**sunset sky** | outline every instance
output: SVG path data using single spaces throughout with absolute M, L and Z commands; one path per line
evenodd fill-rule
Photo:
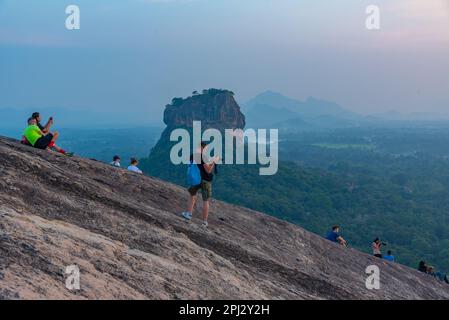
M 449 113 L 449 0 L 347 0 L 343 1 L 313 0 L 88 0 L 58 1 L 0 0 L 0 108 L 59 107 L 133 113 L 137 119 L 158 117 L 166 104 L 175 96 L 187 96 L 194 90 L 213 87 L 231 89 L 240 103 L 266 90 L 273 90 L 302 100 L 310 96 L 334 101 L 351 110 L 364 114 L 388 111 Z M 65 7 L 71 4 L 79 5 L 81 12 L 81 30 L 69 31 L 65 28 Z M 381 30 L 370 31 L 365 28 L 366 7 L 372 4 L 380 6 Z

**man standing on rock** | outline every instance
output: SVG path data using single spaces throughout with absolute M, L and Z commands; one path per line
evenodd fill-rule
M 186 220 L 190 221 L 192 218 L 192 213 L 195 205 L 197 192 L 201 189 L 202 200 L 203 198 L 203 204 L 202 217 L 203 221 L 202 225 L 207 228 L 208 222 L 209 209 L 210 201 L 212 197 L 212 191 L 213 171 L 220 157 L 215 157 L 211 159 L 205 161 L 205 154 L 207 150 L 207 143 L 201 141 L 201 147 L 199 151 L 201 159 L 201 163 L 197 165 L 199 169 L 201 177 L 201 184 L 194 186 L 190 186 L 188 189 L 190 196 L 187 211 L 182 213 L 182 215 Z M 190 159 L 191 163 L 196 157 L 192 154 Z

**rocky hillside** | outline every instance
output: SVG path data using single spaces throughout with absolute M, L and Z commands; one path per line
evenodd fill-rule
M 186 224 L 179 216 L 187 200 L 187 192 L 180 187 L 152 178 L 131 173 L 96 161 L 74 157 L 69 158 L 56 154 L 31 148 L 9 139 L 0 138 L 0 299 L 24 299 L 41 298 L 64 299 L 322 299 L 449 299 L 449 286 L 409 268 L 385 262 L 351 249 L 342 248 L 298 227 L 257 212 L 216 201 L 212 203 L 210 226 L 205 230 L 194 221 Z M 367 290 L 365 286 L 365 267 L 376 263 L 381 268 L 381 290 Z M 80 291 L 70 291 L 65 286 L 65 267 L 75 263 L 81 270 Z
M 191 128 L 193 121 L 201 121 L 203 129 L 213 128 L 216 129 L 233 129 L 238 128 L 243 129 L 245 125 L 245 117 L 241 112 L 239 106 L 234 98 L 234 94 L 230 90 L 209 89 L 204 90 L 202 94 L 196 94 L 185 99 L 181 98 L 174 98 L 171 104 L 167 105 L 164 112 L 164 123 L 168 126 L 166 131 L 170 131 L 175 128 Z
M 245 117 L 241 111 L 239 106 L 235 100 L 233 92 L 228 90 L 214 89 L 206 89 L 200 94 L 194 94 L 193 96 L 185 98 L 173 98 L 171 104 L 166 105 L 163 118 L 166 126 L 155 146 L 153 148 L 148 158 L 140 159 L 140 165 L 142 170 L 147 173 L 168 181 L 179 183 L 185 179 L 185 172 L 184 168 L 173 165 L 170 159 L 170 153 L 173 146 L 179 142 L 171 141 L 170 136 L 173 130 L 180 128 L 186 129 L 192 136 L 193 121 L 201 121 L 201 127 L 202 133 L 207 129 L 216 129 L 220 131 L 224 134 L 224 129 L 244 129 L 245 125 Z

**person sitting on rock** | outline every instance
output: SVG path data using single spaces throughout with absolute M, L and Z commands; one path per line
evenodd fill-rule
M 425 273 L 427 273 L 428 267 L 425 261 L 421 261 L 419 262 L 418 271 Z
M 427 273 L 432 276 L 436 278 L 438 280 L 445 283 L 449 284 L 449 280 L 446 274 L 438 271 L 435 271 L 435 268 L 432 266 L 428 266 L 427 269 Z
M 41 117 L 39 112 L 34 112 L 31 117 L 35 119 L 36 120 L 36 124 L 42 132 L 47 133 L 51 132 L 50 131 L 50 128 L 53 124 L 53 117 L 50 117 L 44 127 L 41 123 Z
M 41 117 L 39 112 L 34 112 L 31 117 L 32 118 L 36 120 L 36 124 L 39 128 L 45 135 L 50 133 L 51 135 L 50 128 L 53 124 L 53 117 L 50 117 L 45 126 L 42 125 L 40 121 L 41 121 Z M 66 155 L 71 156 L 74 154 L 71 152 L 67 152 L 63 149 L 58 146 L 53 142 L 48 147 L 51 149 L 55 150 L 55 151 Z M 22 143 L 26 144 L 26 139 L 22 139 Z
M 138 160 L 134 158 L 131 158 L 130 165 L 127 169 L 130 171 L 141 174 L 144 173 L 137 167 L 138 163 Z
M 344 246 L 347 246 L 347 242 L 346 241 L 340 234 L 340 228 L 338 225 L 334 225 L 332 228 L 332 230 L 327 234 L 326 239 L 333 242 L 338 243 Z
M 36 120 L 36 124 L 41 131 L 42 133 L 46 134 L 50 132 L 49 130 L 53 122 L 53 120 L 51 116 L 44 127 L 40 124 L 41 118 L 39 112 L 34 112 L 30 118 L 34 119 Z M 25 137 L 26 136 L 22 136 L 22 144 L 28 145 L 32 145 L 29 142 Z M 29 123 L 29 118 L 28 121 Z
M 59 135 L 58 132 L 52 133 L 45 133 L 38 127 L 36 123 L 37 123 L 35 118 L 29 118 L 27 127 L 24 131 L 23 136 L 30 145 L 36 148 L 44 150 L 52 146 L 53 146 Z
M 110 164 L 115 167 L 121 167 L 120 161 L 120 159 L 121 161 L 120 156 L 116 155 L 113 158 L 113 160 Z
M 387 256 L 386 254 L 383 258 L 388 261 L 393 262 L 395 261 L 395 257 L 392 255 L 392 251 L 390 250 L 388 250 L 387 252 Z

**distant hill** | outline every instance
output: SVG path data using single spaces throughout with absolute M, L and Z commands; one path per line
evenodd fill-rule
M 287 130 L 298 129 L 296 130 L 312 129 L 335 128 L 357 126 L 359 122 L 364 120 L 362 116 L 356 114 L 345 109 L 336 103 L 310 97 L 305 101 L 301 101 L 290 98 L 279 93 L 267 91 L 258 95 L 254 98 L 243 104 L 242 108 L 247 118 L 248 126 L 260 127 L 264 126 L 277 127 Z
M 228 90 L 216 89 L 212 88 L 203 90 L 202 94 L 198 94 L 185 98 L 173 98 L 171 104 L 166 105 L 164 112 L 164 122 L 169 130 L 173 128 L 191 128 L 193 121 L 202 121 L 202 128 L 228 129 L 241 128 L 245 128 L 245 116 L 241 113 L 239 105 L 235 101 L 233 92 Z
M 302 116 L 306 116 L 335 115 L 348 115 L 353 114 L 336 103 L 318 99 L 310 96 L 306 101 L 301 101 L 287 97 L 279 93 L 271 91 L 267 91 L 260 94 L 242 105 L 242 110 L 247 112 L 255 106 L 260 105 L 264 105 L 271 106 L 278 109 L 286 109 Z
M 178 182 L 180 177 L 184 177 L 184 167 L 173 165 L 170 160 L 170 149 L 178 142 L 170 141 L 170 135 L 173 130 L 179 128 L 185 129 L 191 133 L 193 121 L 201 121 L 201 126 L 203 131 L 210 128 L 216 129 L 222 132 L 226 129 L 243 129 L 245 126 L 245 117 L 241 111 L 239 106 L 235 100 L 233 92 L 228 90 L 210 89 L 202 90 L 202 94 L 196 94 L 190 97 L 184 98 L 174 98 L 170 104 L 166 105 L 164 113 L 164 122 L 166 126 L 161 135 L 159 140 L 152 149 L 148 158 L 141 159 L 141 169 L 148 173 L 151 172 L 157 176 L 166 180 Z
M 271 125 L 274 123 L 280 123 L 294 119 L 298 117 L 297 113 L 286 108 L 279 108 L 264 104 L 256 104 L 245 113 L 246 118 L 248 127 L 266 127 Z

